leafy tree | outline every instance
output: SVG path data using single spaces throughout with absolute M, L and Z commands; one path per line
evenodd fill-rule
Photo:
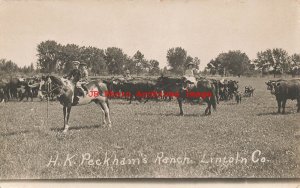
M 41 72 L 54 72 L 56 69 L 56 67 L 58 64 L 60 56 L 59 52 L 61 51 L 62 46 L 55 41 L 51 41 L 47 40 L 49 41 L 41 42 L 37 47 L 38 55 L 37 53 L 38 59 L 37 66 L 40 68 Z
M 128 57 L 127 57 L 125 61 L 124 69 L 125 70 L 123 71 L 128 70 L 132 73 L 136 73 L 136 64 L 133 59 L 134 58 Z
M 230 51 L 226 53 L 222 53 L 218 55 L 218 56 L 215 60 L 211 60 L 208 64 L 206 68 L 210 71 L 211 74 L 215 74 L 217 73 L 221 75 L 233 74 L 234 75 L 240 75 L 244 73 L 249 70 L 250 62 L 249 58 L 248 57 L 245 53 L 243 53 L 238 50 L 239 51 Z
M 298 75 L 300 74 L 300 54 L 293 54 L 290 58 L 291 63 L 290 72 L 293 76 Z
M 155 75 L 159 75 L 160 70 L 159 67 L 159 62 L 156 60 L 150 60 L 149 63 L 150 66 L 149 70 L 149 74 L 153 76 Z
M 146 61 L 145 63 L 146 59 L 145 61 L 144 56 L 140 51 L 138 51 L 134 54 L 133 59 L 133 60 L 135 64 L 135 70 L 137 71 L 135 71 L 138 76 L 144 69 L 145 67 L 146 69 Z
M 197 57 L 196 56 L 193 60 L 193 62 L 195 65 L 197 69 L 199 69 L 200 63 L 200 59 Z
M 17 72 L 19 69 L 18 65 L 10 60 L 2 59 L 0 59 L 0 68 L 1 72 L 6 73 L 8 73 Z
M 80 55 L 82 50 L 78 45 L 74 44 L 68 44 L 64 46 L 63 46 L 60 52 L 60 66 L 63 70 L 64 73 L 66 73 L 70 72 L 73 68 L 72 61 L 79 61 L 81 60 Z
M 264 72 L 266 72 L 266 71 L 274 74 L 274 78 L 276 74 L 285 72 L 287 73 L 290 69 L 291 66 L 290 61 L 290 57 L 289 57 L 287 52 L 284 50 L 280 48 L 276 48 L 274 49 L 268 49 L 264 51 L 260 52 L 257 53 L 257 57 L 254 61 L 255 65 Z
M 171 68 L 173 73 L 178 74 L 182 74 L 184 70 L 187 61 L 187 51 L 180 47 L 175 47 L 177 48 L 172 48 L 168 50 L 167 55 L 168 64 Z M 189 61 L 190 59 L 190 58 L 188 59 Z
M 81 52 L 82 51 L 80 59 L 84 62 L 87 63 L 88 67 L 90 67 L 91 72 L 95 74 L 102 74 L 106 72 L 107 70 L 105 56 L 104 50 L 93 47 L 88 47 L 86 48 L 82 48 Z
M 105 59 L 107 64 L 108 72 L 111 74 L 122 74 L 123 72 L 123 71 L 127 57 L 127 55 L 123 53 L 122 49 L 114 47 L 110 47 L 106 49 L 105 54 Z

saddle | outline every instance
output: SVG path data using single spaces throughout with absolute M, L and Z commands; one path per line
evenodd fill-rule
M 195 83 L 188 80 L 184 77 L 182 77 L 182 89 L 185 90 L 190 90 L 196 87 L 196 84 Z
M 80 87 L 76 84 L 74 92 L 74 96 L 76 96 L 83 97 L 85 93 L 82 92 L 86 92 L 86 95 L 88 93 L 88 89 L 86 87 L 87 82 L 80 82 L 80 86 L 82 87 Z M 82 89 L 83 87 L 83 91 Z

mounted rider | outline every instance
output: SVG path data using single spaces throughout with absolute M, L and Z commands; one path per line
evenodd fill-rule
M 88 90 L 86 86 L 86 84 L 87 84 L 89 80 L 88 73 L 87 64 L 85 63 L 80 63 L 79 68 L 81 73 L 81 77 L 79 81 L 78 83 L 77 81 L 77 88 L 78 86 L 81 90 L 82 88 L 83 93 L 83 97 L 84 97 L 88 94 Z
M 85 85 L 88 81 L 88 76 L 87 65 L 85 63 L 81 63 L 78 61 L 73 61 L 74 69 L 64 78 L 71 79 L 73 78 L 73 82 L 77 88 L 81 90 L 83 94 L 83 97 L 87 96 L 88 90 Z
M 133 79 L 131 75 L 130 76 L 130 71 L 127 69 L 125 72 L 125 74 L 124 79 L 128 81 L 129 80 Z
M 191 62 L 187 64 L 187 70 L 186 68 L 185 73 L 183 77 L 183 89 L 186 90 L 188 88 L 192 88 L 197 82 L 195 77 L 196 76 L 194 75 L 199 73 L 199 71 L 196 67 L 195 69 L 195 64 L 192 62 Z

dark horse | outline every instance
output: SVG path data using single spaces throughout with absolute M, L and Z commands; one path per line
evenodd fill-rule
M 89 103 L 94 102 L 100 106 L 103 114 L 105 118 L 103 118 L 103 124 L 106 125 L 106 119 L 108 120 L 108 126 L 111 127 L 110 113 L 108 99 L 105 95 L 108 90 L 106 85 L 101 81 L 93 81 L 89 82 L 86 86 L 89 92 L 89 94 L 84 97 L 82 96 L 78 96 L 76 91 L 75 84 L 70 80 L 63 78 L 58 78 L 54 76 L 48 76 L 43 80 L 47 83 L 51 82 L 52 88 L 49 92 L 54 93 L 57 97 L 58 101 L 63 105 L 64 125 L 64 132 L 68 132 L 67 131 L 69 127 L 68 123 L 71 110 L 71 107 L 74 106 L 89 104 Z M 94 95 L 90 95 L 91 92 Z
M 188 100 L 192 100 L 187 95 L 187 91 L 183 89 L 182 84 L 183 86 L 183 79 L 181 78 L 174 78 L 162 76 L 158 78 L 156 86 L 158 89 L 163 90 L 167 92 L 178 93 L 177 100 L 179 105 L 180 111 L 180 115 L 183 115 L 182 103 L 184 99 Z M 189 91 L 189 92 L 200 93 L 211 93 L 211 96 L 208 96 L 202 99 L 207 103 L 207 107 L 205 111 L 205 115 L 210 115 L 211 113 L 211 105 L 216 111 L 216 100 L 215 87 L 211 80 L 203 79 L 197 82 L 196 86 L 192 87 Z

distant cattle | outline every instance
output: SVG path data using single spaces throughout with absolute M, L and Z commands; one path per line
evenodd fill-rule
M 246 97 L 250 97 L 254 95 L 254 90 L 256 89 L 251 86 L 245 86 L 244 96 Z
M 8 81 L 4 79 L 3 79 L 1 80 L 0 81 L 0 102 L 7 102 L 9 97 L 8 94 L 9 96 Z
M 237 91 L 233 94 L 235 95 L 235 99 L 237 103 L 237 104 L 241 103 L 242 98 L 242 94 L 238 91 Z
M 279 80 L 273 81 L 271 80 L 267 82 L 266 81 L 267 89 L 271 91 L 271 94 L 275 95 L 277 101 L 278 107 L 278 113 L 280 113 L 282 107 L 282 114 L 286 113 L 285 112 L 285 108 L 286 102 L 288 99 L 295 100 L 296 98 L 297 102 L 297 112 L 300 112 L 300 79 L 296 79 L 292 80 Z
M 238 82 L 239 81 L 231 80 L 221 80 L 218 82 L 219 100 L 225 100 L 225 101 L 233 99 L 233 97 L 238 90 L 239 87 Z
M 144 97 L 146 100 L 145 102 L 149 100 L 151 98 L 157 98 L 154 96 L 144 96 L 139 94 L 141 93 L 145 93 L 149 92 L 150 93 L 155 91 L 155 87 L 156 83 L 152 81 L 148 80 L 131 80 L 123 83 L 122 91 L 126 93 L 130 93 L 130 104 L 133 98 L 133 97 L 139 101 L 141 102 L 141 101 Z

